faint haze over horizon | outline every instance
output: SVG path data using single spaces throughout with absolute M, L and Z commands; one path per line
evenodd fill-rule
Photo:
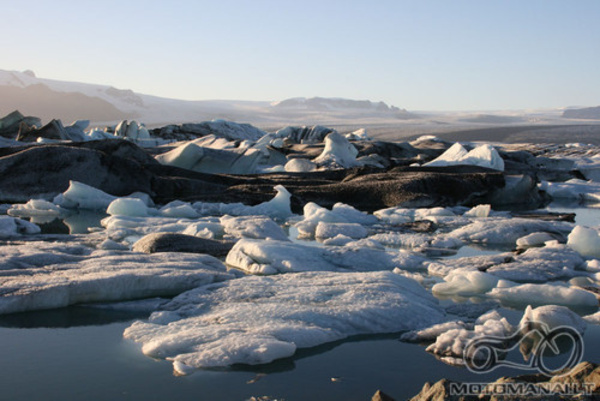
M 454 0 L 388 1 L 348 1 L 308 0 L 301 2 L 263 1 L 111 1 L 88 2 L 62 0 L 17 2 L 1 0 L 4 17 L 0 29 L 0 42 L 3 52 L 0 70 L 33 70 L 38 77 L 109 85 L 161 97 L 192 100 L 218 99 L 275 101 L 295 97 L 336 97 L 380 101 L 410 110 L 488 110 L 553 108 L 573 106 L 596 106 L 600 104 L 600 1 L 513 0 L 497 1 Z

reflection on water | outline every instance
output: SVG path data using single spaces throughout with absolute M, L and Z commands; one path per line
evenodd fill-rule
M 89 233 L 89 229 L 97 228 L 101 228 L 101 220 L 109 215 L 103 212 L 79 210 L 71 212 L 68 216 L 60 217 L 33 217 L 28 220 L 38 225 L 39 225 L 43 234 L 85 234 Z

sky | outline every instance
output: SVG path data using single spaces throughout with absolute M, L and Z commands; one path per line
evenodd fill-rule
M 31 1 L 0 0 L 3 17 L 0 26 L 0 70 L 33 70 L 38 77 L 109 85 L 146 94 L 189 100 L 223 99 L 276 101 L 292 97 L 338 97 L 379 101 L 410 110 L 508 110 L 600 105 L 600 0 L 413 0 L 344 0 L 209 1 L 65 0 Z

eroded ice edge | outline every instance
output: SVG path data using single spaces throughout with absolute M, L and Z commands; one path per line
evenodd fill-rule
M 25 204 L 6 206 L 8 216 L 0 216 L 0 237 L 5 239 L 0 267 L 0 313 L 47 309 L 82 303 L 121 301 L 176 296 L 168 302 L 156 302 L 157 310 L 146 320 L 136 322 L 124 331 L 125 337 L 141 344 L 145 355 L 172 360 L 176 374 L 187 374 L 198 368 L 229 366 L 236 363 L 261 364 L 293 355 L 298 348 L 312 347 L 358 334 L 401 333 L 406 341 L 430 342 L 427 351 L 446 357 L 460 357 L 467 341 L 479 334 L 504 335 L 516 329 L 495 308 L 499 305 L 525 310 L 522 322 L 537 320 L 552 326 L 568 324 L 583 332 L 587 324 L 599 324 L 597 288 L 600 280 L 600 227 L 586 227 L 567 222 L 517 217 L 482 204 L 471 209 L 462 207 L 413 209 L 397 207 L 366 213 L 339 202 L 331 210 L 309 202 L 299 216 L 290 210 L 290 194 L 283 186 L 275 186 L 273 200 L 257 205 L 175 201 L 158 207 L 142 192 L 118 198 L 76 181 L 52 201 L 33 199 Z M 155 233 L 172 233 L 231 244 L 225 259 L 197 253 L 168 252 L 148 254 L 130 251 L 139 238 Z M 107 212 L 101 228 L 84 236 L 72 236 L 69 241 L 54 242 L 40 236 L 35 220 L 64 216 L 79 208 Z M 327 165 L 350 167 L 361 164 L 354 149 L 341 135 L 327 136 L 323 152 L 315 160 L 282 165 L 285 171 L 312 171 Z M 205 149 L 227 149 L 227 142 L 204 139 L 179 146 L 157 158 L 162 163 L 204 171 L 214 155 Z M 435 166 L 470 164 L 503 171 L 504 163 L 492 145 L 483 145 L 468 151 L 458 143 L 429 164 Z M 541 182 L 540 186 L 557 197 L 591 200 L 599 191 L 593 181 L 572 180 L 562 183 Z M 496 250 L 483 256 L 447 258 L 466 246 Z M 429 221 L 435 224 L 434 232 L 420 232 L 410 229 L 410 222 Z M 262 141 L 269 144 L 283 137 L 277 133 Z M 191 245 L 203 249 L 212 243 L 200 241 Z M 592 171 L 595 163 L 580 161 Z M 260 150 L 263 143 L 259 139 L 254 146 Z

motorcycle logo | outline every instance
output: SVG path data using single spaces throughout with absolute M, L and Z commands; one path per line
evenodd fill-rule
M 491 336 L 476 337 L 467 343 L 463 353 L 463 359 L 467 368 L 473 373 L 486 373 L 503 366 L 524 370 L 536 370 L 548 376 L 562 376 L 568 374 L 582 359 L 584 350 L 583 339 L 578 330 L 568 326 L 561 326 L 550 329 L 546 323 L 529 321 L 513 334 L 507 337 Z M 518 347 L 524 359 L 524 363 L 515 362 L 503 359 L 510 352 Z M 566 361 L 555 367 L 550 364 L 548 358 L 566 353 Z

